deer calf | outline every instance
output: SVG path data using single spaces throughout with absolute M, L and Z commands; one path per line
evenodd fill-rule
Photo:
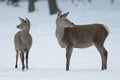
M 23 71 L 25 67 L 24 60 L 24 55 L 26 55 L 26 67 L 28 70 L 28 59 L 29 51 L 32 45 L 32 38 L 29 32 L 30 28 L 30 22 L 26 17 L 26 20 L 23 19 L 19 17 L 19 18 L 21 22 L 17 27 L 18 28 L 21 30 L 22 31 L 20 31 L 15 34 L 14 41 L 16 53 L 16 63 L 15 68 L 17 68 L 18 59 L 19 53 L 20 55 L 22 65 L 22 69 Z
M 66 17 L 69 13 L 70 12 L 63 14 L 60 13 L 62 12 L 58 12 L 58 15 L 56 19 L 56 37 L 58 41 L 58 42 L 61 47 L 66 49 L 66 70 L 69 70 L 70 60 L 72 53 L 73 48 L 85 48 L 89 47 L 93 45 L 95 45 L 95 46 L 98 50 L 101 56 L 102 62 L 102 70 L 108 69 L 107 68 L 107 52 L 105 48 L 104 47 L 104 42 L 109 33 L 109 31 L 108 27 L 103 24 L 96 24 L 80 25 L 76 25 L 67 19 Z

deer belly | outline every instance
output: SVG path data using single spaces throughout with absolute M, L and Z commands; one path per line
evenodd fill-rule
M 73 46 L 76 48 L 86 48 L 91 46 L 95 44 L 93 43 L 83 43 L 79 44 L 74 44 Z

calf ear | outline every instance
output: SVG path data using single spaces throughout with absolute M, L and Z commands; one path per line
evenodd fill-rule
M 64 18 L 68 16 L 69 12 L 65 13 L 61 16 L 63 17 L 64 17 Z
M 58 11 L 58 13 L 57 17 L 61 15 L 62 11 Z
M 26 23 L 29 24 L 30 24 L 30 22 L 28 18 L 26 18 Z
M 25 20 L 23 18 L 19 17 L 18 17 L 21 22 L 25 22 Z

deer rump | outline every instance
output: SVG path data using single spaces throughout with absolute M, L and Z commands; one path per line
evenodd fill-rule
M 104 43 L 105 38 L 107 37 L 108 33 L 105 28 L 102 24 L 91 24 L 87 25 L 76 25 L 73 27 L 68 27 L 64 28 L 64 35 L 62 41 L 62 42 L 67 45 L 63 46 L 63 48 L 68 47 L 66 46 L 71 45 L 75 48 L 86 48 L 91 46 L 97 43 L 102 43 L 100 42 Z

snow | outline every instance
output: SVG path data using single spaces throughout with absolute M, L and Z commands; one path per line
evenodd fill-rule
M 108 69 L 103 71 L 101 71 L 101 59 L 99 53 L 95 47 L 94 46 L 89 48 L 83 49 L 74 49 L 71 60 L 70 71 L 66 71 L 65 68 L 65 49 L 64 49 L 59 46 L 55 36 L 55 27 L 56 29 L 55 21 L 57 14 L 53 15 L 49 15 L 49 11 L 48 4 L 46 0 L 44 1 L 45 0 L 35 3 L 36 9 L 36 11 L 32 13 L 28 13 L 27 10 L 27 2 L 22 1 L 21 3 L 20 1 L 19 7 L 14 7 L 10 5 L 6 5 L 4 2 L 0 2 L 0 45 L 1 43 L 0 52 L 0 80 L 23 80 L 21 79 L 28 80 L 120 80 L 120 63 L 119 65 L 120 59 L 120 52 L 119 54 L 120 46 L 119 48 L 120 37 L 118 37 L 120 33 L 120 10 L 119 12 L 120 6 L 120 1 L 116 0 L 115 4 L 111 5 L 107 0 L 102 1 L 98 0 L 92 0 L 94 1 L 90 4 L 86 2 L 77 2 L 77 1 L 73 4 L 71 4 L 69 0 L 63 1 L 65 0 L 59 0 L 58 3 L 60 9 L 64 12 L 70 11 L 68 18 L 69 19 L 76 24 L 83 24 L 98 23 L 102 23 L 108 26 L 110 30 L 109 36 L 107 38 L 105 42 L 105 46 L 108 51 Z M 14 47 L 14 36 L 17 31 L 19 31 L 16 27 L 20 22 L 18 18 L 19 17 L 25 18 L 27 17 L 30 19 L 31 23 L 31 28 L 30 32 L 33 38 L 33 43 L 29 56 L 29 70 L 22 71 L 21 68 L 21 63 L 19 59 L 19 64 L 18 69 L 14 69 L 15 63 L 15 55 L 16 55 Z

